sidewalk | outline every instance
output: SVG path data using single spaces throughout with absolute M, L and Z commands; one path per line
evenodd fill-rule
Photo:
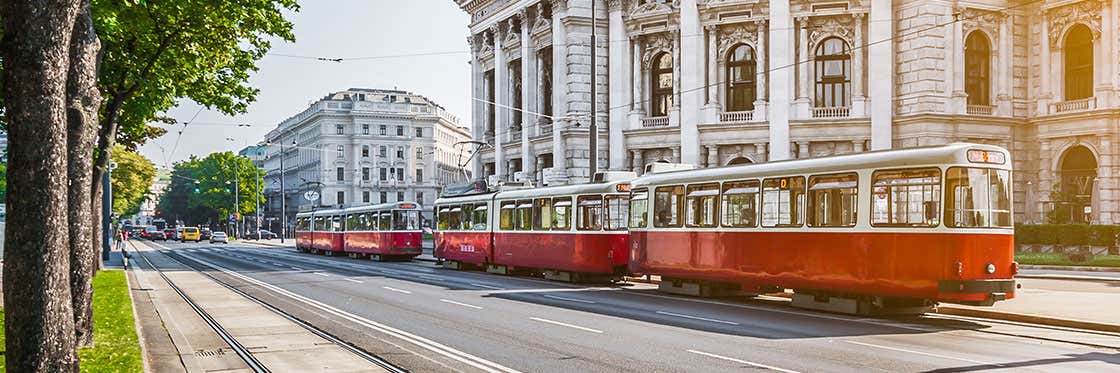
M 206 276 L 155 250 L 145 242 L 138 242 L 130 266 L 139 286 L 133 289 L 133 293 L 143 305 L 139 311 L 146 358 L 156 372 L 190 372 L 244 370 L 250 368 L 222 338 L 158 273 L 150 267 L 144 257 L 157 267 L 236 341 L 250 350 L 253 356 L 271 371 L 384 371 L 363 358 L 319 336 L 248 298 L 234 292 Z
M 999 302 L 990 307 L 974 307 L 951 304 L 942 304 L 938 309 L 939 313 L 955 315 L 991 318 L 1013 321 L 1114 332 L 1120 332 L 1120 305 L 1120 282 L 1023 278 L 1017 279 L 1022 286 L 1017 292 L 1015 299 Z

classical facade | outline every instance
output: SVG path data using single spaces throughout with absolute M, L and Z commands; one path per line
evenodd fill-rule
M 598 107 L 600 130 L 599 164 L 613 169 L 641 171 L 645 164 L 661 161 L 690 163 L 705 167 L 967 141 L 1008 147 L 1015 162 L 1016 208 L 1018 222 L 1077 221 L 1120 224 L 1120 151 L 1120 0 L 959 1 L 880 0 L 613 0 L 596 2 Z M 455 0 L 469 15 L 475 104 L 472 119 L 474 137 L 494 147 L 483 151 L 474 172 L 507 180 L 516 176 L 551 183 L 580 182 L 587 179 L 591 57 L 591 0 Z
M 276 218 L 281 210 L 280 195 L 281 155 L 283 162 L 287 214 L 290 223 L 300 208 L 345 207 L 386 202 L 415 201 L 424 206 L 426 217 L 431 218 L 431 204 L 444 184 L 463 182 L 467 177 L 456 164 L 460 152 L 454 147 L 457 142 L 470 140 L 469 132 L 461 126 L 459 119 L 431 100 L 418 94 L 397 90 L 351 88 L 347 90 L 330 94 L 313 103 L 306 109 L 281 123 L 264 138 L 263 156 L 257 160 L 266 172 L 265 185 L 268 217 Z

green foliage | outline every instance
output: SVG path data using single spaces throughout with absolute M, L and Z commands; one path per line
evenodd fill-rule
M 255 167 L 250 160 L 228 151 L 210 154 L 202 159 L 193 157 L 186 161 L 176 163 L 172 172 L 172 180 L 170 186 L 161 199 L 157 208 L 168 221 L 181 220 L 188 224 L 200 224 L 208 221 L 212 223 L 223 221 L 234 211 L 234 195 L 231 191 L 236 188 L 238 195 L 237 201 L 239 205 L 238 211 L 243 215 L 255 212 L 254 195 L 262 198 L 258 201 L 263 206 L 264 200 L 258 193 L 257 182 L 263 183 L 264 172 Z
M 1015 226 L 1015 243 L 1023 245 L 1046 245 L 1081 246 L 1089 245 L 1096 246 L 1115 246 L 1117 242 L 1117 236 L 1120 232 L 1120 226 L 1114 225 L 1062 224 L 1051 224 L 1025 225 L 1021 224 Z
M 1070 224 L 1063 226 L 1065 227 L 1058 232 L 1058 243 L 1066 247 L 1070 247 L 1087 245 L 1089 241 L 1089 230 L 1088 225 L 1082 224 Z
M 122 146 L 118 146 L 112 154 L 112 160 L 117 166 L 111 174 L 112 194 L 112 209 L 115 214 L 122 217 L 132 215 L 138 212 L 143 202 L 147 199 L 148 191 L 154 180 L 157 171 L 151 161 L 136 152 L 125 150 Z
M 295 41 L 291 23 L 284 18 L 284 12 L 299 10 L 295 0 L 248 0 L 240 1 L 212 0 L 145 1 L 123 0 L 92 0 L 92 8 L 95 25 L 102 43 L 102 58 L 99 79 L 100 89 L 106 100 L 102 108 L 102 119 L 111 116 L 118 108 L 120 128 L 117 139 L 125 148 L 133 149 L 145 139 L 161 135 L 165 130 L 147 125 L 153 121 L 168 122 L 162 115 L 182 98 L 188 98 L 206 107 L 228 114 L 243 113 L 259 92 L 248 84 L 249 75 L 257 70 L 256 63 L 271 47 L 270 40 Z
M 6 188 L 7 184 L 6 180 L 7 170 L 7 163 L 0 163 L 0 203 L 6 203 Z
M 1091 225 L 1089 228 L 1089 245 L 1096 246 L 1113 246 L 1116 244 L 1117 232 L 1120 227 L 1113 225 Z
M 1066 255 L 1055 253 L 1025 253 L 1021 252 L 1016 254 L 1015 261 L 1023 265 L 1074 265 L 1085 266 L 1108 267 L 1120 267 L 1120 256 L 1114 255 L 1098 255 L 1088 258 L 1084 261 L 1076 261 L 1071 259 Z
M 1015 244 L 1018 245 L 1037 244 L 1039 240 L 1040 229 L 1038 225 L 1029 225 L 1017 224 L 1015 227 Z

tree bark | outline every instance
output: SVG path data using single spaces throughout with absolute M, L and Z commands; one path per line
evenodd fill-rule
M 68 210 L 70 246 L 70 277 L 75 329 L 75 342 L 80 347 L 91 346 L 93 342 L 92 278 L 99 259 L 92 238 L 101 231 L 94 227 L 91 205 L 92 154 L 101 99 L 97 84 L 97 67 L 100 42 L 93 27 L 89 4 L 89 0 L 85 0 L 73 28 L 67 86 L 68 108 L 67 112 L 68 130 Z
M 103 216 L 102 204 L 104 196 L 103 179 L 106 170 L 109 166 L 115 142 L 119 115 L 123 100 L 119 93 L 114 96 L 110 96 L 104 112 L 104 118 L 100 120 L 97 132 L 97 142 L 94 154 L 94 159 L 92 171 L 93 175 L 91 181 L 91 212 L 94 231 L 92 246 L 95 254 L 100 252 L 103 239 L 101 232 L 103 221 L 109 217 Z M 95 259 L 93 271 L 100 270 L 101 261 Z
M 3 21 L 4 34 L 0 44 L 0 56 L 3 60 L 3 92 L 9 128 L 8 216 L 3 269 L 6 349 L 6 370 L 13 372 L 47 371 L 54 372 L 74 372 L 78 370 L 69 275 L 70 266 L 67 206 L 67 160 L 66 87 L 70 41 L 79 2 L 72 0 L 0 0 L 0 17 Z

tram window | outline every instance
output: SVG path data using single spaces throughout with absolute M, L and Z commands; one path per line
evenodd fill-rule
M 415 230 L 419 229 L 419 211 L 413 210 L 394 210 L 393 227 L 394 230 Z
M 331 230 L 335 232 L 340 232 L 344 231 L 342 224 L 341 216 L 336 215 L 332 217 L 332 228 Z
M 379 215 L 379 230 L 384 231 L 391 231 L 391 213 L 388 211 L 382 211 Z
M 359 229 L 363 231 L 367 231 L 371 230 L 369 219 L 369 212 L 365 213 L 358 214 L 358 225 Z
M 629 196 L 625 195 L 609 195 L 604 197 L 605 205 L 606 203 L 605 216 L 605 229 L 613 231 L 627 229 L 627 221 L 629 214 Z
M 812 227 L 852 227 L 856 225 L 857 213 L 858 175 L 854 173 L 847 174 L 812 176 L 809 179 L 808 225 Z
M 505 201 L 500 203 L 500 207 L 501 205 L 499 218 L 500 220 L 500 230 L 514 230 L 514 211 L 516 208 L 516 201 Z
M 935 227 L 939 224 L 940 188 L 941 177 L 940 170 L 935 168 L 877 171 L 872 175 L 872 206 L 871 225 L 881 227 Z
M 446 206 L 441 206 L 437 208 L 437 230 L 449 230 L 449 223 L 450 219 L 449 215 L 451 210 Z
M 654 227 L 681 227 L 681 217 L 683 208 L 684 196 L 684 186 L 668 186 L 655 188 L 654 199 Z
M 571 222 L 572 201 L 571 197 L 553 198 L 553 215 L 552 224 L 553 230 L 567 231 L 571 229 L 570 220 Z
M 764 179 L 762 186 L 762 227 L 800 227 L 803 223 L 801 214 L 804 203 L 805 179 L 800 177 L 792 177 L 769 179 Z
M 474 206 L 473 204 L 463 204 L 459 209 L 458 214 L 459 224 L 455 226 L 455 229 L 467 230 L 471 230 L 471 216 L 473 212 Z
M 728 182 L 723 184 L 722 195 L 722 225 L 725 227 L 744 228 L 752 228 L 757 226 L 758 205 L 759 193 L 759 182 L 755 180 L 750 181 L 736 182 Z
M 577 197 L 578 212 L 577 217 L 578 222 L 577 229 L 582 230 L 596 231 L 601 230 L 603 225 L 602 220 L 602 196 L 598 195 L 590 195 L 586 196 L 581 196 Z
M 686 212 L 686 225 L 689 227 L 713 227 L 717 226 L 717 202 L 719 195 L 719 184 L 713 182 L 712 184 L 692 185 L 687 188 L 687 193 L 685 198 Z
M 346 228 L 347 231 L 354 231 L 359 230 L 358 219 L 358 214 L 350 214 L 345 216 Z
M 486 203 L 482 203 L 474 206 L 470 216 L 471 228 L 473 230 L 478 230 L 483 231 L 488 229 L 488 223 L 487 216 L 488 208 Z
M 449 206 L 449 209 L 447 213 L 447 223 L 448 229 L 453 230 L 457 230 L 461 229 L 462 225 L 461 218 L 462 220 L 462 210 L 460 206 L 455 205 L 453 206 Z
M 369 225 L 370 223 L 369 230 L 372 231 L 378 231 L 380 227 L 380 220 L 378 212 L 369 212 Z
M 1010 173 L 1006 170 L 976 168 L 952 167 L 946 172 L 946 209 L 945 214 L 946 224 L 951 227 L 965 228 L 976 227 L 1012 227 L 1010 208 Z
M 532 214 L 533 204 L 531 200 L 523 200 L 517 202 L 517 208 L 515 212 L 516 228 L 518 230 L 532 230 Z
M 632 228 L 644 228 L 648 226 L 648 191 L 645 189 L 633 190 L 629 205 L 630 214 L 629 227 Z
M 548 198 L 542 198 L 534 200 L 534 211 L 533 230 L 550 230 L 553 217 L 552 214 L 552 200 Z

